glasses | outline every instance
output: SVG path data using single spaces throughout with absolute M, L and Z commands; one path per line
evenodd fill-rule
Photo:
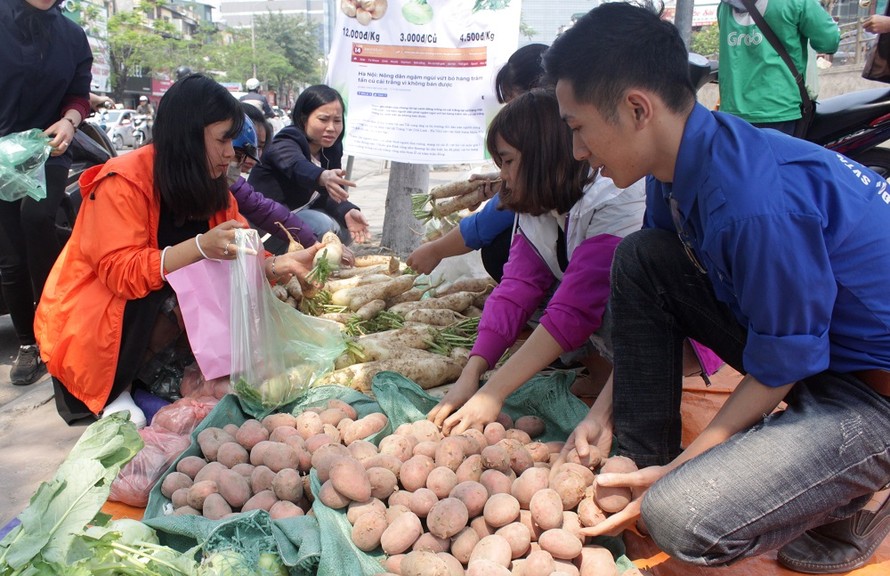
M 707 270 L 698 258 L 691 242 L 690 237 L 682 225 L 678 202 L 673 196 L 669 196 L 668 201 L 675 229 L 687 256 L 699 273 L 706 274 Z
M 257 161 L 258 156 L 257 149 L 249 145 L 243 148 L 235 148 L 235 162 L 239 165 L 243 164 L 248 157 L 252 160 Z

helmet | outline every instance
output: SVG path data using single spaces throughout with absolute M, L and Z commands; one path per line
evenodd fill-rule
M 176 75 L 176 79 L 179 80 L 193 73 L 192 72 L 191 68 L 187 66 L 181 66 L 176 69 L 175 73 Z
M 237 150 L 245 153 L 254 160 L 258 162 L 257 151 L 258 142 L 256 130 L 250 118 L 245 115 L 243 126 L 239 134 L 232 141 L 233 148 Z
M 143 95 L 139 97 L 139 101 L 142 102 L 147 102 L 148 100 L 147 96 Z
M 258 89 L 260 85 L 260 81 L 255 78 L 251 78 L 246 81 L 246 87 L 248 91 L 252 90 L 256 90 Z

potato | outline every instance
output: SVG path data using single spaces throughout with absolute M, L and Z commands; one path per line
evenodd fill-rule
M 406 461 L 413 456 L 416 443 L 413 441 L 413 437 L 403 436 L 391 435 L 383 438 L 379 444 L 379 454 L 389 454 L 394 456 L 402 462 Z
M 269 511 L 270 518 L 274 520 L 277 519 L 297 517 L 305 515 L 304 511 L 301 507 L 291 501 L 279 500 L 272 505 Z
M 292 414 L 286 413 L 274 413 L 266 416 L 261 422 L 263 426 L 270 434 L 273 433 L 276 428 L 284 426 L 285 428 L 295 429 L 296 419 Z
M 370 509 L 358 517 L 352 527 L 351 535 L 353 543 L 360 549 L 366 552 L 369 552 L 380 546 L 381 538 L 388 526 L 385 513 L 379 509 Z
M 248 419 L 240 426 L 236 434 L 235 438 L 238 443 L 242 445 L 245 449 L 250 450 L 259 442 L 269 439 L 270 431 L 265 428 L 261 422 L 255 419 Z
M 187 500 L 189 506 L 197 510 L 202 510 L 205 499 L 211 494 L 218 493 L 218 487 L 216 482 L 211 480 L 203 480 L 194 483 L 189 489 Z
M 411 434 L 419 441 L 438 441 L 442 439 L 441 431 L 438 428 L 433 422 L 425 419 L 422 419 L 411 423 Z
M 393 507 L 398 505 L 402 505 L 410 509 L 411 502 L 413 498 L 413 493 L 405 490 L 396 490 L 391 495 L 387 501 L 388 507 Z
M 527 510 L 520 510 L 520 516 L 519 521 L 529 529 L 531 541 L 532 543 L 536 543 L 537 539 L 544 530 L 533 520 L 532 513 Z
M 481 453 L 481 449 L 488 445 L 488 441 L 482 431 L 475 429 L 471 428 L 461 433 L 461 436 L 464 436 L 468 438 L 472 441 L 474 441 L 474 445 L 478 445 L 478 450 L 473 449 L 472 453 L 476 454 Z
M 233 423 L 229 423 L 225 425 L 224 425 L 222 429 L 234 438 L 235 434 L 236 434 L 239 426 Z
M 478 516 L 470 520 L 470 526 L 477 534 L 480 540 L 483 538 L 494 534 L 496 530 L 486 523 L 483 516 Z
M 578 515 L 575 511 L 563 511 L 563 516 L 562 529 L 569 532 L 583 542 L 585 538 L 581 532 L 582 527 Z
M 225 470 L 220 473 L 217 483 L 219 492 L 232 509 L 239 509 L 248 501 L 252 494 L 248 479 L 237 472 L 233 470 Z
M 349 419 L 355 420 L 357 417 L 357 413 L 354 407 L 347 403 L 339 399 L 329 399 L 326 405 L 329 408 L 338 408 L 344 412 Z
M 483 515 L 487 523 L 495 528 L 499 528 L 516 521 L 519 517 L 520 506 L 518 500 L 509 493 L 499 493 L 491 496 L 484 506 Z
M 480 560 L 487 560 L 505 568 L 509 566 L 512 558 L 512 551 L 510 545 L 504 537 L 496 534 L 492 534 L 481 539 L 471 554 L 469 562 L 469 566 Z
M 249 479 L 252 474 L 253 470 L 255 466 L 249 463 L 240 463 L 242 464 L 237 464 L 231 468 L 234 471 Z
M 400 570 L 399 574 L 402 576 L 449 576 L 448 566 L 445 561 L 437 556 L 436 553 L 427 551 L 412 551 L 405 556 L 400 565 Z
M 505 437 L 506 429 L 500 422 L 492 422 L 484 427 L 483 434 L 488 445 L 494 445 Z
M 287 468 L 278 472 L 272 482 L 272 489 L 278 499 L 295 503 L 303 497 L 303 484 L 299 474 L 295 469 Z
M 196 475 L 194 479 L 194 483 L 207 480 L 216 481 L 220 472 L 227 469 L 226 467 L 218 462 L 210 462 L 201 469 Z
M 391 455 L 379 454 L 361 461 L 367 470 L 373 467 L 384 467 L 398 477 L 402 463 L 399 459 Z
M 468 565 L 466 573 L 466 576 L 510 576 L 511 572 L 508 568 L 490 560 L 484 559 L 477 559 Z
M 481 454 L 471 454 L 461 463 L 456 472 L 458 482 L 462 482 L 470 480 L 478 482 L 484 469 L 482 458 Z
M 446 552 L 440 552 L 435 555 L 444 561 L 446 565 L 448 576 L 464 576 L 464 569 L 460 562 L 451 554 Z M 382 1 L 385 2 L 385 0 L 378 0 L 378 3 Z
M 255 467 L 250 477 L 249 482 L 252 492 L 255 494 L 265 490 L 271 490 L 272 483 L 276 475 L 277 474 L 263 464 Z
M 270 511 L 272 506 L 277 502 L 274 493 L 270 490 L 264 490 L 253 495 L 244 505 L 241 510 L 243 512 L 260 509 Z
M 514 427 L 514 422 L 512 417 L 508 414 L 504 412 L 500 412 L 496 418 L 496 422 L 502 425 L 505 431 Z
M 401 562 L 407 554 L 397 554 L 393 555 L 387 556 L 383 563 L 384 568 L 388 571 L 387 574 L 392 574 L 399 575 L 401 571 Z
M 555 565 L 552 557 L 549 552 L 542 550 L 537 550 L 529 553 L 523 565 L 522 576 L 549 576 L 555 569 Z
M 532 442 L 524 446 L 536 463 L 541 462 L 548 462 L 550 453 L 546 445 L 540 442 Z
M 575 565 L 573 560 L 569 560 L 554 558 L 554 574 L 558 574 L 560 576 L 580 576 L 579 568 Z
M 478 482 L 472 481 L 464 481 L 455 486 L 449 494 L 449 497 L 456 498 L 463 502 L 468 512 L 469 517 L 473 518 L 483 513 L 485 504 L 488 500 L 489 494 L 485 486 Z
M 341 420 L 348 417 L 347 413 L 338 408 L 329 408 L 322 411 L 319 416 L 323 424 L 327 424 L 336 427 Z
M 435 459 L 436 450 L 438 449 L 439 442 L 428 440 L 417 442 L 417 439 L 413 436 L 408 436 L 416 442 L 412 451 L 412 455 L 416 455 L 421 454 L 430 457 L 431 459 Z
M 431 471 L 427 478 L 426 487 L 433 491 L 439 499 L 446 498 L 458 483 L 457 476 L 453 470 L 444 466 L 438 466 Z
M 557 491 L 551 488 L 544 488 L 535 493 L 532 497 L 529 504 L 529 508 L 533 522 L 545 530 L 561 527 L 563 518 L 563 506 L 562 499 Z
M 312 454 L 322 447 L 329 444 L 338 445 L 338 440 L 328 434 L 321 432 L 311 436 L 305 440 L 306 449 Z
M 383 413 L 373 413 L 357 420 L 344 429 L 342 436 L 342 442 L 347 446 L 354 441 L 364 439 L 383 430 L 388 425 L 388 419 Z
M 167 474 L 167 475 L 162 482 L 161 488 L 161 492 L 166 498 L 170 499 L 175 491 L 181 488 L 188 488 L 192 486 L 193 482 L 192 478 L 186 474 L 181 472 L 174 471 Z
M 279 443 L 272 443 L 266 450 L 264 455 L 263 464 L 276 473 L 286 468 L 295 469 L 299 466 L 299 456 L 294 448 L 285 444 Z
M 391 522 L 381 536 L 381 547 L 386 554 L 399 554 L 404 552 L 410 548 L 423 532 L 422 526 L 419 518 L 413 513 L 409 511 L 402 513 Z
M 217 454 L 217 461 L 228 468 L 231 468 L 238 464 L 247 463 L 249 459 L 248 451 L 237 442 L 225 442 L 219 446 Z
M 611 552 L 607 549 L 601 546 L 595 545 L 587 545 L 582 548 L 581 552 L 580 569 L 580 576 L 616 576 L 618 572 L 616 564 Z
M 598 470 L 601 466 L 605 459 L 600 449 L 596 446 L 589 446 L 589 452 L 584 458 L 580 457 L 576 449 L 573 449 L 569 451 L 566 457 L 566 462 L 582 465 L 592 471 Z
M 512 479 L 505 474 L 499 471 L 491 469 L 487 469 L 481 474 L 479 482 L 487 489 L 489 494 L 492 495 L 499 493 L 510 493 L 512 486 Z
M 268 440 L 264 441 L 261 441 L 254 445 L 252 449 L 249 452 L 249 461 L 253 466 L 264 465 L 265 456 L 266 452 L 269 448 L 278 443 Z
M 345 456 L 335 461 L 330 470 L 330 479 L 337 492 L 350 500 L 362 502 L 367 501 L 371 496 L 371 485 L 366 471 L 362 463 L 350 456 Z
M 596 484 L 594 500 L 597 504 L 604 512 L 613 513 L 623 510 L 628 504 L 632 498 L 632 493 L 630 488 L 624 487 L 609 487 Z M 615 456 L 607 459 L 602 466 L 601 473 L 627 473 L 637 471 L 637 466 L 631 459 L 621 456 Z
M 296 417 L 295 423 L 295 427 L 301 436 L 306 440 L 313 436 L 321 433 L 323 428 L 323 423 L 318 413 L 310 411 L 304 411 Z
M 426 456 L 420 455 L 412 456 L 412 457 L 401 465 L 399 475 L 399 479 L 403 488 L 412 492 L 426 485 L 426 479 L 434 467 L 434 463 L 432 459 Z
M 212 461 L 216 460 L 217 452 L 220 445 L 225 442 L 235 441 L 231 435 L 219 428 L 213 427 L 208 427 L 197 434 L 197 441 L 202 453 L 206 459 Z
M 461 500 L 449 497 L 437 502 L 430 511 L 427 517 L 427 525 L 430 533 L 440 538 L 450 538 L 465 528 L 469 519 L 467 507 Z
M 522 557 L 528 552 L 531 542 L 531 534 L 529 529 L 520 522 L 513 522 L 498 529 L 494 534 L 504 537 L 509 544 L 512 552 L 512 559 L 516 559 Z
M 300 447 L 305 449 L 305 440 L 300 436 L 298 431 L 292 426 L 279 426 L 270 431 L 269 440 L 275 442 L 280 442 L 284 443 L 287 438 L 293 437 L 295 442 L 297 442 Z
M 173 492 L 170 498 L 172 504 L 174 509 L 179 508 L 183 506 L 187 506 L 188 500 L 187 501 L 190 486 L 186 487 L 180 488 Z
M 321 502 L 330 508 L 335 509 L 342 509 L 347 507 L 350 502 L 350 499 L 339 493 L 334 486 L 332 480 L 329 480 L 323 483 L 317 496 Z
M 363 461 L 378 454 L 378 448 L 373 443 L 361 440 L 351 443 L 347 448 L 349 452 L 356 460 Z
M 397 517 L 404 513 L 409 513 L 410 511 L 406 505 L 400 504 L 394 504 L 390 503 L 386 510 L 387 523 L 390 525 L 394 522 Z
M 533 467 L 525 470 L 511 485 L 511 494 L 519 501 L 521 509 L 529 509 L 529 505 L 532 498 L 537 492 L 549 486 L 549 470 L 545 468 L 537 468 Z
M 335 444 L 328 444 L 318 449 L 312 454 L 311 461 L 311 466 L 315 469 L 318 476 L 319 482 L 324 483 L 330 478 L 330 471 L 333 465 L 343 457 L 351 457 L 347 448 L 341 445 Z
M 582 547 L 581 541 L 571 533 L 565 530 L 557 528 L 544 531 L 537 540 L 542 549 L 550 553 L 554 559 L 559 559 L 570 560 L 580 555 Z
M 204 500 L 202 508 L 202 515 L 211 520 L 218 520 L 232 513 L 232 509 L 223 496 L 217 493 L 210 493 Z
M 426 488 L 420 488 L 412 493 L 407 502 L 407 507 L 420 518 L 426 518 L 430 511 L 439 501 L 438 497 L 430 490 Z
M 372 498 L 365 502 L 351 502 L 347 508 L 347 519 L 351 524 L 355 524 L 356 521 L 361 515 L 370 511 L 375 511 L 379 512 L 385 516 L 386 510 L 385 504 L 380 500 L 376 498 Z
M 514 428 L 505 430 L 505 440 L 511 440 L 516 441 L 523 445 L 531 443 L 532 437 L 526 432 L 522 430 Z
M 488 470 L 496 470 L 505 474 L 512 469 L 510 465 L 510 455 L 504 446 L 497 444 L 491 445 L 484 448 L 481 453 L 484 467 Z
M 450 548 L 450 539 L 438 537 L 429 532 L 424 532 L 417 540 L 412 547 L 412 551 L 420 551 L 436 553 L 447 552 Z
M 562 467 L 551 480 L 550 485 L 560 496 L 564 510 L 575 509 L 584 496 L 586 488 L 591 484 L 574 470 Z
M 396 475 L 388 469 L 381 467 L 372 467 L 367 469 L 367 475 L 371 488 L 371 497 L 383 500 L 387 500 L 397 487 L 398 483 Z
M 199 456 L 191 456 L 186 456 L 179 461 L 176 466 L 176 471 L 183 473 L 190 477 L 193 480 L 198 473 L 207 463 L 207 461 Z
M 478 534 L 472 527 L 467 526 L 451 538 L 451 552 L 457 560 L 463 564 L 467 564 L 473 549 L 481 538 Z
M 189 506 L 184 506 L 174 510 L 173 516 L 192 515 L 201 515 L 201 511 L 195 509 Z
M 455 438 L 445 438 L 439 442 L 435 455 L 435 462 L 436 466 L 443 466 L 456 471 L 465 458 L 464 443 L 462 440 Z
M 604 512 L 596 503 L 592 495 L 593 491 L 588 491 L 591 495 L 582 499 L 577 508 L 577 512 L 581 525 L 585 527 L 593 527 L 605 520 L 606 516 Z

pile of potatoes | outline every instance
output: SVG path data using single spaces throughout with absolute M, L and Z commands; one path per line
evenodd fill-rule
M 404 576 L 480 574 L 520 574 L 530 576 L 558 574 L 607 576 L 617 574 L 617 567 L 608 549 L 586 543 L 580 528 L 595 525 L 606 517 L 603 506 L 613 512 L 624 508 L 631 494 L 613 490 L 596 495 L 592 487 L 595 469 L 603 462 L 597 454 L 583 465 L 575 455 L 551 475 L 550 465 L 564 444 L 536 442 L 532 439 L 544 432 L 544 422 L 535 416 L 518 417 L 514 428 L 505 414 L 482 432 L 473 430 L 446 438 L 430 421 L 422 420 L 400 426 L 393 434 L 382 439 L 378 447 L 361 440 L 323 446 L 312 457 L 322 487 L 317 497 L 330 508 L 345 510 L 352 527 L 352 540 L 359 549 L 370 552 L 379 548 L 388 556 L 383 567 L 390 573 Z M 627 459 L 612 458 L 604 461 L 615 470 L 625 470 L 634 465 Z
M 550 467 L 564 445 L 560 442 L 541 442 L 532 440 L 544 433 L 544 421 L 534 416 L 519 417 L 514 424 L 506 413 L 482 431 L 472 430 L 447 438 L 427 419 L 403 425 L 376 445 L 365 439 L 388 426 L 386 415 L 377 413 L 358 418 L 354 408 L 339 400 L 331 400 L 323 407 L 310 408 L 296 416 L 280 413 L 222 428 L 207 427 L 197 437 L 203 456 L 184 457 L 162 483 L 161 492 L 172 501 L 176 514 L 201 514 L 213 520 L 257 508 L 267 510 L 273 519 L 308 514 L 314 499 L 346 514 L 354 544 L 365 552 L 381 550 L 387 555 L 383 569 L 401 576 L 483 574 L 614 576 L 618 570 L 609 550 L 586 542 L 580 528 L 594 525 L 626 506 L 630 499 L 629 490 L 593 488 L 594 470 L 629 471 L 635 469 L 632 461 L 619 457 L 604 459 L 596 451 L 583 463 L 574 452 L 553 474 Z M 321 486 L 318 494 L 311 494 L 308 472 L 314 468 Z
M 375 414 L 356 420 L 355 409 L 341 400 L 330 400 L 326 408 L 315 408 L 296 416 L 284 413 L 271 414 L 262 420 L 248 419 L 240 425 L 228 424 L 222 428 L 208 426 L 198 434 L 197 440 L 202 456 L 183 457 L 161 483 L 161 493 L 172 502 L 175 514 L 194 514 L 217 520 L 235 513 L 261 509 L 268 511 L 273 519 L 300 516 L 308 512 L 312 501 L 308 473 L 312 465 L 312 454 L 322 445 L 371 435 L 383 429 L 387 423 L 385 415 Z

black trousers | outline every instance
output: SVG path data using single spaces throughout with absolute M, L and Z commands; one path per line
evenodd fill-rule
M 65 194 L 68 168 L 60 165 L 47 165 L 46 170 L 47 197 L 37 202 L 29 197 L 11 202 L 0 200 L 0 287 L 21 346 L 34 344 L 34 311 L 49 273 L 63 247 L 56 230 L 56 216 Z

